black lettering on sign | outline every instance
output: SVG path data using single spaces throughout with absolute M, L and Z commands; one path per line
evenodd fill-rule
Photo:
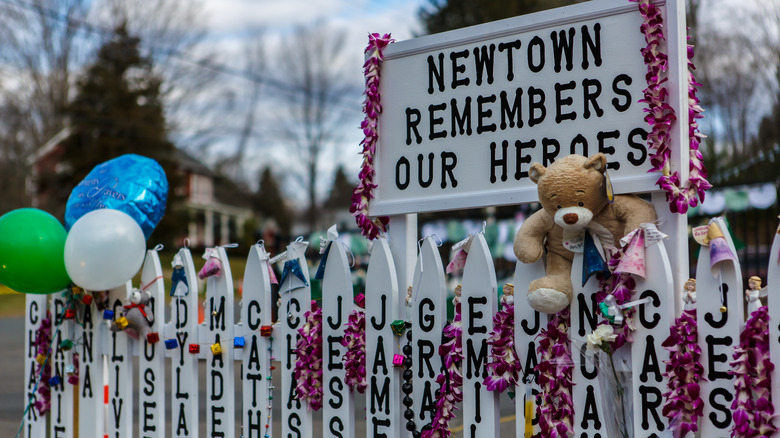
M 707 378 L 709 381 L 713 381 L 717 379 L 732 379 L 733 376 L 728 373 L 728 367 L 723 371 L 716 370 L 716 363 L 727 363 L 728 359 L 728 354 L 715 354 L 715 347 L 719 345 L 722 346 L 727 347 L 732 345 L 732 337 L 715 337 L 709 334 L 705 339 L 707 344 L 708 356 L 708 362 L 707 366 L 708 370 Z
M 92 329 L 93 327 L 92 317 L 92 313 L 90 309 L 86 308 L 83 317 L 83 324 L 85 329 Z M 152 306 L 153 304 L 153 300 L 151 304 Z
M 386 323 L 386 309 L 387 295 L 383 293 L 380 297 L 380 310 L 379 314 L 381 315 L 381 322 L 378 323 L 375 316 L 372 316 L 370 319 L 373 329 L 378 331 L 383 329 Z
M 727 429 L 732 424 L 732 415 L 729 408 L 733 399 L 733 394 L 728 389 L 722 388 L 716 388 L 709 394 L 709 402 L 714 411 L 709 413 L 709 419 L 714 426 L 720 429 Z M 716 411 L 723 413 L 723 418 L 721 419 Z M 718 399 L 723 398 L 723 403 Z
M 83 346 L 83 358 L 84 362 L 89 362 L 89 363 L 93 362 L 93 330 L 84 330 L 82 339 L 84 343 Z M 88 315 L 92 312 L 87 312 Z
M 495 44 L 491 44 L 488 46 L 484 45 L 479 48 L 475 47 L 473 51 L 475 57 L 476 73 L 477 71 L 476 85 L 482 85 L 483 79 L 483 75 L 487 72 L 487 83 L 492 85 L 494 78 L 493 74 L 494 62 Z
M 248 418 L 248 422 L 247 429 L 248 433 L 247 437 L 250 438 L 256 437 L 259 438 L 261 437 L 261 412 L 259 411 L 247 410 Z M 255 423 L 253 420 L 253 411 L 258 415 Z
M 224 438 L 226 434 L 222 431 L 218 431 L 217 427 L 222 424 L 222 420 L 217 415 L 225 412 L 225 408 L 220 406 L 212 406 L 211 409 L 212 428 L 211 430 L 210 437 L 215 438 Z
M 411 145 L 412 141 L 411 134 L 414 133 L 415 137 L 415 141 L 418 145 L 422 142 L 422 138 L 419 132 L 418 126 L 421 120 L 421 114 L 419 110 L 415 108 L 407 107 L 405 111 L 406 119 L 406 144 Z
M 177 332 L 176 337 L 178 341 L 179 349 L 178 347 L 179 357 L 179 366 L 184 366 L 184 360 L 185 350 L 184 346 L 187 345 L 188 333 L 186 332 Z
M 431 299 L 426 297 L 422 299 L 418 307 L 419 315 L 419 323 L 420 327 L 423 332 L 429 332 L 433 330 L 434 326 L 435 318 L 433 314 L 435 307 L 434 303 Z M 423 308 L 428 306 L 430 313 L 424 314 Z
M 586 357 L 586 350 L 587 344 L 583 344 L 580 348 L 580 373 L 587 379 L 591 380 L 596 378 L 598 374 L 599 358 L 598 356 L 593 356 L 593 367 L 590 371 L 587 367 L 589 361 Z
M 477 355 L 474 346 L 473 339 L 466 339 L 466 350 L 467 370 L 466 377 L 470 378 L 479 376 L 479 371 L 482 370 L 482 376 L 483 378 L 487 377 L 487 367 L 482 365 L 487 365 L 487 341 L 480 342 L 480 350 Z
M 399 190 L 404 190 L 408 187 L 410 180 L 410 164 L 407 158 L 401 156 L 396 165 L 396 185 Z M 403 175 L 403 181 L 400 179 Z
M 218 307 L 215 306 L 215 302 L 214 297 L 210 297 L 210 330 L 220 330 L 224 331 L 226 328 L 225 301 L 225 297 L 219 297 L 219 303 Z
M 550 139 L 545 136 L 542 140 L 542 154 L 543 158 L 542 161 L 542 165 L 546 167 L 550 164 L 554 162 L 556 158 L 560 151 L 560 143 L 555 139 Z M 550 150 L 549 146 L 550 148 L 551 145 L 554 149 Z
M 418 182 L 421 187 L 426 188 L 430 186 L 432 182 L 433 174 L 433 163 L 435 155 L 433 152 L 428 154 L 428 177 L 427 181 L 423 179 L 424 159 L 424 154 L 418 154 Z
M 576 154 L 577 145 L 579 144 L 582 145 L 582 151 L 581 155 L 588 156 L 588 143 L 586 139 L 582 134 L 579 134 L 573 138 L 570 144 L 570 154 Z
M 297 413 L 291 413 L 288 419 L 288 427 L 291 433 L 288 433 L 287 438 L 298 438 L 302 437 L 301 432 L 298 428 L 302 425 L 301 419 Z M 293 437 L 292 433 L 296 433 Z
M 645 384 L 648 380 L 648 375 L 652 372 L 655 376 L 655 381 L 659 383 L 663 381 L 660 365 L 655 348 L 654 337 L 648 334 L 645 341 L 645 349 L 641 372 L 640 375 L 640 380 Z
M 495 93 L 488 96 L 477 96 L 477 134 L 481 134 L 484 132 L 496 132 L 497 126 L 495 123 L 483 124 L 483 120 L 487 119 L 490 120 L 493 113 L 492 109 L 483 107 L 484 104 L 493 103 L 497 102 Z
M 212 357 L 211 366 L 214 368 L 218 367 L 220 368 L 224 368 L 223 356 L 224 355 L 221 354 L 217 355 L 212 355 Z M 219 333 L 215 333 L 215 343 L 220 344 L 221 342 Z M 219 362 L 219 365 L 217 365 L 217 362 Z
M 212 393 L 210 397 L 211 401 L 217 401 L 222 399 L 223 395 L 223 376 L 219 370 L 211 370 L 211 384 Z
M 529 87 L 528 92 L 529 105 L 528 126 L 532 127 L 543 122 L 546 116 L 545 97 L 544 91 L 541 89 L 533 87 Z M 539 115 L 537 116 L 536 114 L 538 109 Z
M 373 433 L 371 436 L 375 438 L 388 438 L 386 433 L 380 432 L 379 427 L 389 427 L 391 424 L 391 420 L 389 419 L 380 420 L 375 417 L 372 417 Z
M 114 424 L 118 426 L 120 423 L 122 411 L 123 401 L 123 399 L 112 398 L 112 404 L 114 419 Z
M 560 124 L 564 120 L 576 120 L 576 111 L 563 112 L 563 108 L 573 104 L 573 98 L 569 95 L 564 97 L 562 93 L 575 89 L 577 83 L 573 80 L 565 84 L 557 83 L 555 84 L 556 106 L 556 115 L 555 120 L 556 124 Z
M 581 426 L 584 429 L 589 428 L 589 423 L 593 422 L 593 428 L 598 430 L 601 429 L 601 423 L 599 417 L 597 402 L 595 398 L 594 387 L 591 385 L 586 385 L 586 396 L 583 411 L 583 416 Z
M 460 86 L 469 86 L 470 80 L 468 77 L 464 78 L 459 78 L 459 74 L 465 72 L 466 68 L 464 64 L 459 63 L 459 59 L 464 58 L 462 59 L 468 58 L 469 54 L 468 50 L 464 50 L 459 52 L 451 52 L 450 56 L 452 68 L 452 77 L 451 88 L 454 89 Z
M 156 425 L 152 422 L 154 422 L 154 410 L 156 407 L 156 402 L 143 402 L 143 418 L 144 416 L 143 425 L 143 432 L 151 432 L 156 431 Z
M 176 399 L 189 399 L 189 392 L 181 392 L 182 387 L 181 384 L 181 368 L 176 367 L 178 368 L 174 369 L 176 370 L 176 393 L 175 395 Z
M 342 323 L 341 315 L 342 311 L 342 307 L 343 297 L 339 295 L 336 297 L 337 305 L 337 320 L 334 322 L 331 314 L 327 317 L 327 321 L 329 325 L 332 330 L 338 330 Z
M 545 64 L 545 51 L 544 42 L 540 36 L 534 36 L 529 43 L 527 51 L 528 67 L 532 72 L 537 73 L 543 69 Z M 536 52 L 536 56 L 534 56 L 534 52 Z
M 440 103 L 442 104 L 434 105 L 432 104 L 428 106 L 429 116 L 429 140 L 433 140 L 437 138 L 446 138 L 447 134 L 446 130 L 442 129 L 438 131 L 435 130 L 435 127 L 439 125 L 443 125 L 444 121 L 444 117 L 437 117 L 436 114 L 437 111 L 442 111 L 446 110 L 446 103 Z
M 286 351 L 287 349 L 287 368 L 288 370 L 292 369 L 292 355 L 294 351 L 292 347 L 292 337 L 291 333 L 286 335 L 287 346 Z
M 534 149 L 536 145 L 536 140 L 531 140 L 527 142 L 522 142 L 519 140 L 515 141 L 516 156 L 516 160 L 515 179 L 519 181 L 522 178 L 528 178 L 528 172 L 522 169 L 522 164 L 529 164 L 533 161 L 530 154 L 523 154 L 523 149 Z
M 604 153 L 607 157 L 609 159 L 611 155 L 614 155 L 615 151 L 615 147 L 605 145 L 605 139 L 618 139 L 620 136 L 620 130 L 615 130 L 613 131 L 601 131 L 597 134 L 598 146 L 598 152 Z M 608 161 L 607 166 L 607 170 L 617 170 L 621 167 L 619 162 L 612 162 Z M 642 311 L 641 309 L 645 306 L 640 306 L 640 312 Z
M 572 26 L 568 30 L 568 40 L 567 38 L 566 31 L 562 30 L 558 32 L 554 31 L 550 35 L 553 46 L 554 66 L 554 70 L 557 74 L 562 70 L 562 59 L 565 54 L 566 60 L 566 70 L 570 72 L 573 68 L 573 41 L 576 31 Z
M 528 320 L 522 319 L 520 323 L 521 327 L 526 334 L 530 336 L 534 335 L 538 332 L 540 325 L 540 314 L 538 311 L 534 311 L 534 324 L 531 328 L 528 323 Z
M 260 318 L 260 314 L 261 310 L 259 302 L 253 300 L 249 302 L 247 310 L 248 320 L 248 327 L 252 330 L 256 330 L 261 324 Z M 253 309 L 256 315 L 253 319 Z
M 642 421 L 642 428 L 647 431 L 650 427 L 649 418 L 651 415 L 655 423 L 653 429 L 662 431 L 664 429 L 664 425 L 659 415 L 659 411 L 663 403 L 663 399 L 661 390 L 654 387 L 640 386 L 639 389 L 641 395 Z M 652 401 L 650 398 L 652 395 Z
M 118 355 L 116 351 L 117 341 L 117 332 L 113 332 L 111 333 L 112 337 L 112 352 L 111 361 L 114 362 L 120 362 L 120 363 L 124 361 L 124 356 L 122 355 Z
M 600 42 L 600 31 L 601 27 L 599 22 L 593 25 L 594 35 L 592 38 L 588 28 L 586 24 L 581 27 L 582 39 L 582 69 L 587 70 L 589 67 L 589 52 L 594 56 L 594 64 L 596 67 L 600 67 L 602 63 L 601 47 Z
M 259 349 L 257 341 L 257 336 L 252 336 L 249 351 L 248 369 L 253 369 L 257 371 L 261 371 L 260 370 Z
M 472 100 L 471 96 L 467 96 L 465 100 L 465 107 L 462 112 L 458 110 L 457 99 L 453 98 L 450 103 L 451 111 L 451 136 L 455 138 L 457 134 L 462 135 L 466 134 L 470 136 L 472 134 L 471 119 L 471 104 Z
M 154 383 L 155 381 L 155 377 L 154 373 L 151 369 L 147 368 L 144 372 L 144 381 L 146 385 L 143 390 L 143 391 L 146 396 L 150 396 L 154 394 L 155 387 Z
M 119 397 L 120 382 L 119 365 L 115 365 L 115 377 L 116 375 L 115 384 L 115 397 Z
M 66 432 L 66 428 L 63 426 L 55 426 L 54 429 L 55 433 L 55 437 L 53 438 L 60 438 L 64 435 L 60 435 L 63 434 Z
M 638 158 L 633 151 L 627 154 L 627 158 L 630 163 L 635 166 L 639 166 L 643 164 L 647 157 L 647 151 L 646 147 L 643 143 L 636 141 L 635 137 L 639 136 L 643 142 L 646 141 L 648 134 L 649 133 L 642 128 L 636 128 L 630 131 L 628 141 L 631 148 L 641 152 Z
M 501 122 L 499 127 L 503 130 L 507 128 L 507 119 L 509 128 L 517 127 L 518 128 L 523 128 L 522 113 L 522 101 L 523 89 L 519 87 L 515 91 L 515 96 L 512 105 L 509 104 L 507 91 L 501 91 L 500 96 Z
M 421 404 L 421 410 L 419 416 L 421 420 L 426 420 L 426 415 L 424 414 L 428 413 L 428 419 L 433 418 L 435 411 L 435 403 L 432 390 L 430 381 L 425 381 L 424 384 L 423 394 Z
M 257 407 L 257 388 L 258 384 L 262 381 L 262 373 L 249 373 L 245 375 L 246 379 L 253 382 L 249 384 L 252 389 L 252 407 L 255 408 Z
M 336 398 L 330 398 L 329 403 L 332 408 L 337 409 L 341 407 L 343 403 L 343 397 L 341 393 L 344 388 L 343 382 L 339 378 L 334 376 L 330 379 L 329 384 L 330 394 Z
M 29 309 L 30 309 L 29 314 L 29 320 L 30 324 L 37 324 L 39 319 L 37 315 L 37 313 L 39 309 L 38 303 L 35 301 L 31 301 Z
M 438 86 L 438 91 L 443 92 L 445 88 L 444 81 L 444 68 L 443 66 L 444 54 L 439 52 L 438 57 L 438 69 L 434 61 L 433 55 L 429 55 L 427 59 L 429 77 L 429 81 L 428 94 L 434 94 L 433 82 L 434 78 Z
M 454 169 L 457 164 L 457 157 L 455 153 L 446 151 L 442 151 L 441 154 L 442 168 L 441 179 L 442 177 L 441 188 L 444 189 L 447 187 L 447 177 L 449 177 L 451 186 L 454 188 L 457 187 L 458 183 L 454 176 Z
M 433 378 L 435 375 L 434 370 L 431 363 L 431 359 L 434 355 L 434 346 L 432 341 L 424 339 L 417 340 L 419 361 L 418 372 L 418 376 L 422 379 L 424 376 L 424 364 L 427 365 L 429 378 Z
M 481 383 L 477 381 L 474 383 L 475 389 L 475 423 L 481 423 L 481 399 L 480 395 Z M 487 374 L 485 372 L 485 377 Z
M 599 80 L 586 78 L 582 80 L 583 94 L 583 115 L 585 119 L 589 119 L 591 115 L 590 107 L 592 106 L 597 117 L 602 117 L 604 113 L 603 109 L 599 105 L 597 100 L 602 91 L 602 86 Z
M 184 403 L 179 403 L 179 418 L 176 422 L 176 435 L 183 436 L 189 436 L 190 432 L 187 428 L 187 417 L 184 413 Z
M 343 369 L 343 363 L 338 360 L 342 354 L 338 347 L 342 339 L 342 336 L 327 336 L 328 350 L 328 362 L 327 366 L 329 371 L 332 371 L 336 369 Z
M 176 310 L 177 314 L 175 327 L 177 330 L 183 328 L 187 325 L 188 317 L 188 306 L 186 300 L 176 299 Z
M 85 364 L 84 378 L 82 385 L 82 397 L 87 398 L 93 398 L 94 396 L 92 388 L 91 377 L 90 364 Z
M 598 307 L 596 301 L 596 295 L 591 293 L 591 305 L 589 307 L 584 294 L 580 292 L 577 297 L 579 308 L 579 325 L 578 332 L 579 336 L 584 337 L 586 333 L 585 321 L 587 320 L 589 327 L 586 331 L 591 331 L 595 329 L 598 323 L 597 316 L 597 311 Z
M 507 157 L 508 141 L 504 140 L 502 143 L 502 149 L 501 158 L 496 158 L 496 152 L 497 146 L 495 142 L 491 142 L 490 146 L 491 154 L 491 171 L 490 182 L 494 184 L 497 180 L 496 173 L 496 168 L 499 167 L 501 168 L 501 181 L 503 182 L 507 180 Z
M 377 386 L 377 376 L 372 374 L 370 381 L 371 384 L 370 389 L 370 411 L 372 415 L 382 410 L 382 406 L 384 403 L 384 411 L 387 416 L 390 412 L 389 408 L 390 402 L 389 390 L 390 388 L 390 377 L 384 377 L 381 389 Z
M 151 361 L 154 359 L 155 355 L 155 344 L 149 343 L 145 338 L 143 341 L 143 347 L 144 357 L 147 361 Z
M 34 358 L 37 356 L 36 337 L 36 333 L 31 328 L 28 332 L 28 347 L 27 358 Z
M 475 304 L 486 305 L 487 303 L 487 297 L 483 296 L 484 297 L 468 297 L 467 301 L 469 309 L 469 324 L 468 331 L 469 335 L 479 334 L 483 334 L 487 333 L 487 327 L 484 325 L 476 326 L 476 320 L 481 318 L 485 315 L 483 312 L 475 310 Z
M 620 88 L 619 85 L 621 82 L 630 86 L 632 83 L 632 78 L 626 74 L 619 74 L 614 79 L 612 83 L 612 89 L 615 94 L 624 97 L 625 101 L 621 103 L 618 97 L 613 98 L 611 102 L 613 106 L 617 111 L 622 112 L 628 110 L 631 104 L 631 93 L 625 88 Z
M 329 427 L 331 434 L 334 437 L 343 438 L 342 432 L 344 431 L 344 427 L 342 422 L 340 418 L 336 416 L 331 418 L 329 423 Z
M 707 312 L 704 316 L 705 321 L 709 324 L 714 328 L 721 328 L 725 326 L 728 320 L 728 312 L 716 312 L 722 317 L 716 321 L 711 312 Z M 721 288 L 722 286 L 722 296 L 723 302 L 727 303 L 728 286 L 726 283 L 722 283 Z
M 535 379 L 537 377 L 534 371 L 536 366 L 538 363 L 538 359 L 536 355 L 536 347 L 533 341 L 528 343 L 527 354 L 525 364 L 525 368 L 524 377 L 526 377 L 530 374 L 533 374 Z
M 498 45 L 498 51 L 502 52 L 506 51 L 507 57 L 507 80 L 512 81 L 514 77 L 513 68 L 513 55 L 512 50 L 520 50 L 522 43 L 518 38 L 517 40 L 510 42 L 503 42 Z
M 295 401 L 296 403 L 296 409 L 301 409 L 301 401 L 298 399 L 296 390 L 295 389 L 297 385 L 297 380 L 295 376 L 293 372 L 287 402 L 287 409 L 293 409 L 292 402 Z
M 387 375 L 388 371 L 384 349 L 384 343 L 383 336 L 379 335 L 376 348 L 376 353 L 374 358 L 372 371 L 374 375 L 378 373 L 378 368 L 381 367 L 382 369 L 382 374 Z

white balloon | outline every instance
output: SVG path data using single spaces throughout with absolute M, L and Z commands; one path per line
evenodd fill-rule
M 64 250 L 65 267 L 73 283 L 87 290 L 94 291 L 108 290 L 124 284 L 138 272 L 144 261 L 146 246 L 145 238 L 142 229 L 132 217 L 120 211 L 111 209 L 98 209 L 85 214 L 73 224 L 66 239 Z

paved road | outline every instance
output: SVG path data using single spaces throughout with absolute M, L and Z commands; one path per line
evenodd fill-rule
M 24 385 L 23 381 L 24 373 L 22 356 L 24 345 L 24 322 L 22 317 L 0 319 L 0 437 L 14 437 L 19 427 L 24 406 L 23 393 Z M 514 406 L 506 397 L 502 395 L 502 416 L 505 420 L 501 425 L 501 435 L 506 437 L 513 436 L 514 424 L 510 417 L 514 414 Z M 356 434 L 357 438 L 365 436 L 365 422 L 362 413 L 365 407 L 364 397 L 358 396 Z M 205 418 L 205 380 L 202 382 L 200 399 L 201 409 L 200 436 L 206 437 Z M 322 436 L 321 415 L 315 414 L 314 437 Z M 279 403 L 282 398 L 277 389 L 274 394 L 274 412 L 280 412 Z M 454 430 L 460 431 L 461 418 L 459 417 L 450 423 Z M 280 382 L 281 378 L 276 369 L 273 381 Z M 237 392 L 236 406 L 241 406 L 240 391 Z M 280 428 L 275 424 L 275 437 L 281 436 Z M 203 362 L 200 372 L 200 376 L 205 376 L 205 362 Z M 236 430 L 236 437 L 240 437 L 240 431 Z M 169 410 L 165 418 L 171 418 Z M 239 375 L 238 365 L 235 374 Z M 137 409 L 134 418 L 138 418 Z M 458 437 L 462 433 L 455 433 Z

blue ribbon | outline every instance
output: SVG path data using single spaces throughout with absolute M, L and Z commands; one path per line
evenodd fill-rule
M 582 285 L 584 286 L 592 275 L 600 272 L 605 273 L 607 278 L 611 275 L 608 267 L 597 248 L 593 239 L 589 232 L 586 230 L 584 241 L 583 266 L 582 273 Z
M 283 268 L 282 277 L 279 283 L 280 285 L 284 285 L 285 281 L 290 273 L 291 273 L 303 282 L 305 286 L 309 286 L 309 285 L 301 268 L 298 259 L 295 259 L 286 261 Z

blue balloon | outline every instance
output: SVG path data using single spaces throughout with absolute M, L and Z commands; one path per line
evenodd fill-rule
M 134 154 L 126 154 L 98 165 L 73 189 L 66 206 L 65 219 L 66 228 L 70 230 L 74 223 L 85 214 L 98 209 L 107 208 L 121 211 L 132 217 L 139 224 L 147 240 L 164 215 L 165 211 L 169 186 L 164 170 L 154 159 Z

